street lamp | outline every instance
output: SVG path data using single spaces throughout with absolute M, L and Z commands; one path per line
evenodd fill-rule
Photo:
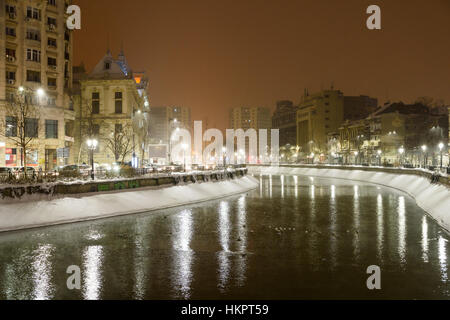
M 379 162 L 379 166 L 381 166 L 381 160 L 382 150 L 378 150 L 377 153 L 378 158 Z
M 226 147 L 222 147 L 222 151 L 223 161 L 224 170 L 225 170 L 226 164 Z
M 444 145 L 441 141 L 441 144 L 440 142 L 438 146 L 440 153 L 440 167 L 442 171 L 443 165 L 443 151 Z
M 186 151 L 188 147 L 189 146 L 185 143 L 183 143 L 182 146 L 183 151 L 184 163 L 184 172 L 186 172 Z
M 88 139 L 87 142 L 88 149 L 90 150 L 91 170 L 91 178 L 93 181 L 95 177 L 94 172 L 94 149 L 95 151 L 98 145 L 98 141 L 95 139 Z
M 355 165 L 357 165 L 357 159 L 359 158 L 357 158 L 359 154 L 359 152 L 357 151 L 354 152 L 355 160 Z
M 426 166 L 426 156 L 427 146 L 425 145 L 424 144 L 421 148 L 423 152 L 423 168 L 427 167 Z

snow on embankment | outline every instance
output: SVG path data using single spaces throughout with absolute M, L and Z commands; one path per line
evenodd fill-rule
M 257 173 L 277 175 L 281 174 L 288 175 L 302 175 L 329 178 L 336 178 L 368 182 L 394 188 L 407 193 L 415 199 L 418 205 L 436 220 L 441 226 L 450 231 L 450 189 L 444 185 L 440 184 L 432 184 L 429 179 L 417 175 L 409 174 L 396 174 L 379 171 L 349 170 L 340 169 L 314 168 L 273 167 L 249 167 L 249 173 Z
M 99 194 L 81 197 L 67 197 L 49 201 L 17 202 L 0 205 L 0 232 L 24 229 L 104 218 L 114 216 L 139 213 L 211 200 L 249 191 L 259 186 L 257 180 L 249 176 L 236 179 L 217 182 L 198 183 L 157 189 Z

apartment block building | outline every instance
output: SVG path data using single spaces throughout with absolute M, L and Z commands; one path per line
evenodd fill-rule
M 40 167 L 44 170 L 51 170 L 60 165 L 68 164 L 74 141 L 72 130 L 75 118 L 69 94 L 71 89 L 72 81 L 72 32 L 66 28 L 66 20 L 68 16 L 65 12 L 70 0 L 0 0 L 0 62 L 0 120 L 2 124 L 0 128 L 0 166 L 21 166 L 23 162 L 23 150 L 10 138 L 15 132 L 14 126 L 15 120 L 8 118 L 8 125 L 12 131 L 6 134 L 8 112 L 7 108 L 17 97 L 19 92 L 30 92 L 31 103 L 35 106 L 38 111 L 39 117 L 27 121 L 36 124 L 36 135 L 29 147 L 26 162 L 29 166 Z

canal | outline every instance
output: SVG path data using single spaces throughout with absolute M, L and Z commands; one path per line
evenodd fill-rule
M 260 182 L 260 187 L 249 193 L 185 207 L 82 223 L 0 234 L 0 299 L 317 299 L 379 299 L 446 299 L 450 298 L 449 271 L 449 235 L 421 210 L 408 195 L 395 190 L 359 182 L 298 176 L 255 176 Z M 367 266 L 376 265 L 381 269 L 381 290 L 372 291 L 367 289 Z M 68 267 L 75 265 L 81 269 L 81 290 L 69 290 L 66 284 Z

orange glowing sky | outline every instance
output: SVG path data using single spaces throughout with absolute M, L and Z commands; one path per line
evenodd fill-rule
M 190 0 L 160 0 L 78 0 L 82 13 L 82 30 L 75 31 L 75 65 L 83 61 L 90 71 L 107 50 L 108 38 L 113 53 L 117 56 L 123 40 L 126 56 L 134 71 L 146 70 L 151 80 L 149 91 L 152 106 L 179 105 L 191 107 L 194 120 L 208 120 L 210 127 L 225 128 L 228 123 L 228 109 L 238 106 L 264 106 L 274 108 L 276 100 L 289 99 L 298 103 L 305 87 L 311 92 L 330 87 L 331 83 L 348 95 L 368 94 L 378 98 L 382 104 L 386 99 L 410 102 L 420 96 L 430 96 L 450 103 L 450 0 L 417 1 L 413 0 L 378 1 L 354 0 L 299 0 L 295 1 L 275 0 Z M 378 4 L 382 10 L 382 31 L 370 31 L 365 28 L 366 9 L 369 4 Z

